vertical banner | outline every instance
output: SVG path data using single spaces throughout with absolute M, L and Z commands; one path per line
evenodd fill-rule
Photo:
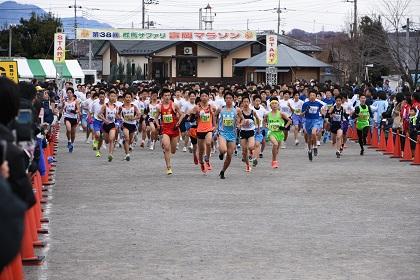
M 278 56 L 277 39 L 277 35 L 273 35 L 269 34 L 266 37 L 266 63 L 269 65 L 274 65 L 278 63 Z
M 54 36 L 54 62 L 58 63 L 62 63 L 65 62 L 65 34 L 63 33 L 55 33 Z

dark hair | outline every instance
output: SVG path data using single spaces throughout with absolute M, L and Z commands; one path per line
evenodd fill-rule
M 19 94 L 20 98 L 26 99 L 32 101 L 36 96 L 36 92 L 37 92 L 35 87 L 33 84 L 26 82 L 19 82 L 18 87 Z
M 162 96 L 166 93 L 169 93 L 167 92 L 171 93 L 171 91 L 167 88 L 163 88 L 161 92 Z
M 397 102 L 397 103 L 401 103 L 405 98 L 404 93 L 397 93 L 395 97 Z
M 197 95 L 196 91 L 190 91 L 188 96 L 190 97 L 193 93 L 195 96 Z
M 74 95 L 74 89 L 71 87 L 70 87 L 66 89 L 66 94 L 67 92 L 68 91 L 70 90 Z
M 271 97 L 270 99 L 270 103 L 272 101 L 279 101 L 277 97 Z
M 335 96 L 335 100 L 339 99 L 342 100 L 344 98 L 340 95 L 339 94 L 336 98 Z
M 261 96 L 257 94 L 255 94 L 253 98 L 253 102 L 254 101 L 257 99 L 258 99 L 262 100 Z
M 380 91 L 376 94 L 378 94 L 378 98 L 381 100 L 386 100 L 387 98 L 386 92 L 382 91 Z
M 129 96 L 133 97 L 132 93 L 129 91 L 126 91 L 126 93 L 125 91 L 123 95 L 124 99 L 127 95 L 131 95 Z
M 224 94 L 224 98 L 228 97 L 226 96 L 232 96 L 230 97 L 234 98 L 234 96 L 232 92 L 228 90 L 225 90 Z
M 200 91 L 200 96 L 203 94 L 209 95 L 209 91 L 206 89 L 204 89 Z
M 0 77 L 0 104 L 2 105 L 2 109 L 0 111 L 0 124 L 6 125 L 17 116 L 19 108 L 20 100 L 19 101 L 18 86 L 14 82 L 9 79 L 4 77 Z

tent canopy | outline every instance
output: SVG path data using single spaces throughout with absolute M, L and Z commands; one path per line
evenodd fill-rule
M 39 79 L 52 79 L 57 78 L 57 73 L 61 73 L 61 78 L 72 79 L 84 78 L 84 74 L 77 60 L 66 60 L 65 63 L 54 63 L 53 60 L 39 59 L 30 59 L 18 58 L 13 60 L 18 61 L 18 70 L 19 78 L 26 79 L 30 79 L 34 78 Z

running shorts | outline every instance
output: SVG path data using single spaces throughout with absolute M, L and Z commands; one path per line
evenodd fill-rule
M 267 137 L 267 141 L 268 141 L 272 140 L 269 138 L 273 137 L 279 142 L 283 142 L 284 140 L 284 132 L 282 131 L 269 131 Z
M 293 114 L 292 117 L 292 123 L 294 126 L 298 126 L 302 127 L 303 125 L 303 117 L 299 115 Z
M 102 126 L 103 122 L 99 120 L 95 119 L 93 121 L 93 128 L 94 132 L 101 132 L 102 130 Z
M 209 133 L 212 134 L 212 131 L 207 131 L 209 132 L 197 132 L 197 138 L 201 140 L 203 140 L 207 137 L 205 136 Z
M 123 123 L 122 127 L 128 130 L 130 134 L 135 133 L 135 132 L 137 129 L 136 125 L 134 124 Z
M 219 134 L 219 136 L 223 137 L 227 142 L 236 142 L 236 136 L 235 132 L 231 133 L 233 132 L 228 132 L 220 131 Z
M 323 123 L 322 119 L 306 119 L 305 122 L 305 129 L 306 133 L 311 133 L 314 128 L 318 131 L 320 131 L 323 127 Z
M 260 128 L 259 134 L 256 129 L 255 134 L 255 141 L 260 142 L 258 143 L 262 143 L 264 138 L 263 132 L 264 132 L 262 128 Z
M 248 139 L 254 136 L 255 134 L 254 130 L 241 130 L 240 133 L 240 138 L 243 139 Z
M 104 123 L 102 127 L 102 128 L 105 133 L 108 133 L 112 130 L 110 129 L 114 129 L 116 128 L 115 123 L 111 123 L 107 124 Z
M 65 123 L 66 122 L 69 122 L 73 128 L 74 125 L 75 126 L 77 126 L 78 122 L 79 121 L 75 118 L 66 118 L 68 117 L 64 118 Z

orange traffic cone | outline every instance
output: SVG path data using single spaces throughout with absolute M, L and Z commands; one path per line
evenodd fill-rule
M 378 149 L 375 150 L 379 151 L 386 151 L 386 146 L 385 133 L 383 128 L 381 131 L 381 133 L 380 140 Z
M 7 266 L 1 271 L 0 276 L 0 280 L 14 280 L 12 273 L 12 272 L 9 266 Z
M 34 251 L 32 238 L 30 230 L 31 230 L 30 226 L 28 210 L 25 215 L 23 240 L 22 241 L 21 251 L 22 261 L 24 265 L 39 265 L 43 262 L 44 256 L 36 256 Z
M 373 128 L 372 138 L 372 142 L 370 147 L 367 147 L 371 149 L 375 149 L 379 148 L 378 139 L 378 130 L 377 128 Z
M 397 131 L 395 143 L 394 147 L 393 156 L 392 154 L 391 158 L 401 158 L 401 141 L 399 131 Z
M 368 132 L 367 136 L 367 140 L 366 144 L 369 145 L 373 144 L 372 143 L 372 138 L 371 129 L 369 129 Z M 375 127 L 372 128 L 375 129 Z
M 411 148 L 409 134 L 407 133 L 405 138 L 404 149 L 403 158 L 399 160 L 402 162 L 407 162 L 412 161 L 412 157 L 413 159 Z
M 10 268 L 12 272 L 13 278 L 13 280 L 22 280 L 24 279 L 24 275 L 23 271 L 22 262 L 20 254 L 19 253 L 15 259 L 14 259 L 10 265 Z
M 413 163 L 412 161 L 411 165 L 420 165 L 420 134 L 417 138 L 415 153 Z
M 394 150 L 394 144 L 392 128 L 390 128 L 389 131 L 388 135 L 388 139 L 385 152 L 382 154 L 386 155 L 390 155 L 393 154 Z

